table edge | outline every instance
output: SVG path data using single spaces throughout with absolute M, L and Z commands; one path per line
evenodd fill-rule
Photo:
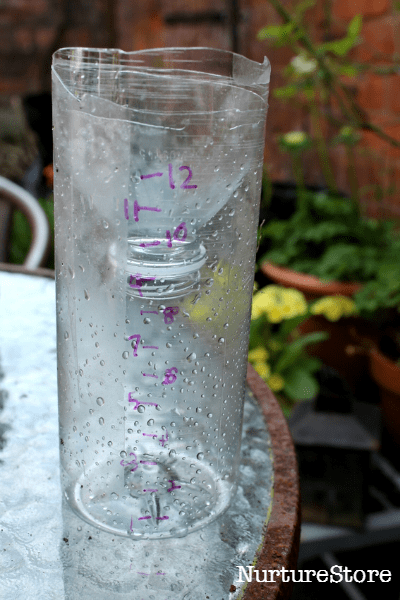
M 262 570 L 280 570 L 283 566 L 287 569 L 295 569 L 299 552 L 300 536 L 300 489 L 298 468 L 295 450 L 287 422 L 275 397 L 267 385 L 249 363 L 247 373 L 247 382 L 261 409 L 270 435 L 273 458 L 274 478 L 272 506 L 269 519 L 263 532 L 263 538 L 262 545 L 257 554 L 255 569 L 260 571 L 260 580 L 264 579 Z M 293 589 L 293 581 L 284 582 L 280 576 L 275 583 L 258 583 L 253 575 L 253 581 L 247 585 L 242 600 L 268 600 L 289 599 Z

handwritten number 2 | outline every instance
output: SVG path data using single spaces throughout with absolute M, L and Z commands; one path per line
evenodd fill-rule
M 188 166 L 183 166 L 179 167 L 179 171 L 187 170 L 188 174 L 185 180 L 180 186 L 181 189 L 196 189 L 198 185 L 188 185 L 188 182 L 190 182 L 192 178 L 192 171 L 190 167 Z

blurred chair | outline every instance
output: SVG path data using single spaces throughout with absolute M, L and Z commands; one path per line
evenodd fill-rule
M 29 269 L 35 269 L 40 266 L 46 257 L 46 251 L 48 247 L 49 239 L 49 227 L 47 218 L 44 211 L 36 199 L 28 192 L 18 185 L 5 178 L 0 176 L 0 260 L 7 262 L 7 250 L 11 220 L 12 209 L 17 208 L 26 216 L 30 225 L 32 233 L 32 242 L 28 253 L 23 264 L 24 268 Z

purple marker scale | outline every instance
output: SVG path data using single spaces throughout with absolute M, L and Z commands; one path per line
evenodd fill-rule
M 104 49 L 65 48 L 55 53 L 52 66 L 53 88 L 58 359 L 62 486 L 72 508 L 85 520 L 115 535 L 152 539 L 182 536 L 210 523 L 226 510 L 236 490 L 240 444 L 252 291 L 256 245 L 270 67 L 266 58 L 262 65 L 226 51 L 196 48 L 151 50 L 130 53 Z

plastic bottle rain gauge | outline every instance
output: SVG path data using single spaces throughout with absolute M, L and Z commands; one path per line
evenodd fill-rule
M 90 523 L 111 533 L 140 538 L 164 538 L 184 535 L 212 521 L 226 509 L 236 488 L 240 443 L 263 156 L 265 124 L 270 67 L 266 58 L 263 65 L 226 51 L 196 48 L 151 50 L 140 52 L 72 48 L 56 51 L 53 61 L 53 96 L 58 344 L 60 443 L 63 491 L 73 510 Z

